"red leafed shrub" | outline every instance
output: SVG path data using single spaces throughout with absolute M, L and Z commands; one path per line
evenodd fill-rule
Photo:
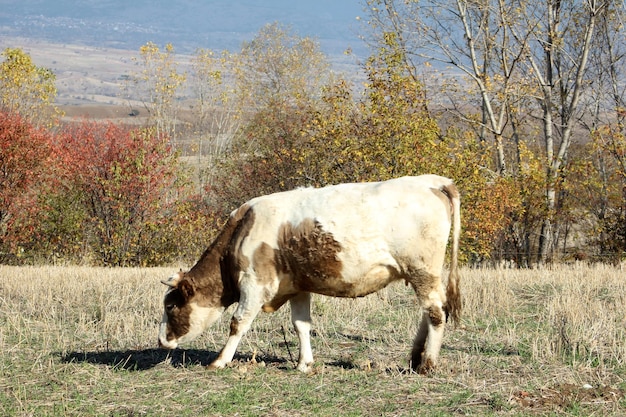
M 0 112 L 0 261 L 12 261 L 24 251 L 24 246 L 35 238 L 39 230 L 38 220 L 43 207 L 39 198 L 46 188 L 52 183 L 48 180 L 54 175 L 53 160 L 51 156 L 51 135 L 46 131 L 34 127 L 24 119 L 17 114 Z
M 132 129 L 111 123 L 99 123 L 86 120 L 66 127 L 58 137 L 56 151 L 64 169 L 62 179 L 66 191 L 64 195 L 71 197 L 72 201 L 57 200 L 56 206 L 73 214 L 74 221 L 80 221 L 81 232 L 72 237 L 78 242 L 73 246 L 86 248 L 94 262 L 106 265 L 154 265 L 168 260 L 163 258 L 172 252 L 172 242 L 164 231 L 173 230 L 171 223 L 176 221 L 178 211 L 175 205 L 181 191 L 178 160 L 169 143 L 168 138 L 157 135 L 151 129 Z
M 155 265 L 178 261 L 195 259 L 209 242 L 220 220 L 197 195 L 192 195 L 190 182 L 167 138 L 156 134 L 151 129 L 133 129 L 111 123 L 100 123 L 84 120 L 66 126 L 56 133 L 35 128 L 19 116 L 0 112 L 0 262 L 23 263 L 59 261 L 88 263 L 104 265 Z

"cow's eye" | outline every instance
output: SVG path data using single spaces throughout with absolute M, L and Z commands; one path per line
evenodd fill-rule
M 167 304 L 165 307 L 166 311 L 169 312 L 173 311 L 174 307 L 175 309 L 175 304 Z

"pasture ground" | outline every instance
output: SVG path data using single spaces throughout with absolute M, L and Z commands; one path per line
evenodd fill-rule
M 626 274 L 619 267 L 575 265 L 533 270 L 462 270 L 463 326 L 446 328 L 440 366 L 430 377 L 407 372 L 407 361 L 417 322 L 415 296 L 401 283 L 362 299 L 344 300 L 313 296 L 315 370 L 306 376 L 294 370 L 298 347 L 290 322 L 288 305 L 275 314 L 261 313 L 240 346 L 235 362 L 226 370 L 212 371 L 205 369 L 227 338 L 231 307 L 221 321 L 190 346 L 171 352 L 155 349 L 157 330 L 162 312 L 163 279 L 176 268 L 116 269 L 77 267 L 0 267 L 0 416 L 204 416 L 355 416 L 560 415 L 583 416 L 626 415 Z

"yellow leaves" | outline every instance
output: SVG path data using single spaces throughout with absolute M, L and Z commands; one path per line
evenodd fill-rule
M 166 44 L 163 52 L 154 42 L 149 42 L 139 48 L 140 58 L 139 64 L 143 67 L 140 73 L 134 77 L 135 83 L 139 90 L 135 95 L 140 97 L 149 107 L 149 114 L 159 134 L 167 134 L 173 137 L 175 132 L 176 114 L 176 109 L 174 98 L 176 94 L 186 81 L 186 74 L 178 72 L 174 56 L 174 48 L 171 43 Z
M 252 41 L 244 43 L 237 65 L 235 80 L 241 97 L 249 108 L 257 108 L 269 105 L 275 101 L 300 103 L 309 101 L 319 94 L 320 87 L 329 74 L 328 68 L 329 64 L 325 56 L 321 51 L 318 43 L 309 38 L 303 38 L 292 34 L 288 28 L 283 27 L 276 22 L 263 27 Z
M 52 126 L 60 112 L 53 104 L 56 97 L 55 76 L 50 69 L 36 66 L 29 55 L 20 49 L 8 48 L 1 53 L 5 60 L 0 64 L 0 106 L 7 111 L 18 113 L 36 125 Z

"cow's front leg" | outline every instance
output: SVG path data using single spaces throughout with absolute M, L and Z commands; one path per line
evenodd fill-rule
M 233 357 L 242 338 L 250 328 L 254 319 L 258 314 L 263 303 L 261 299 L 262 290 L 258 288 L 246 288 L 246 290 L 241 292 L 239 303 L 232 317 L 230 325 L 230 335 L 225 345 L 218 356 L 209 366 L 209 368 L 223 368 L 232 361 Z
M 298 294 L 290 300 L 292 318 L 292 322 L 298 335 L 300 348 L 297 368 L 299 371 L 306 372 L 310 371 L 314 361 L 312 351 L 310 339 L 311 321 L 311 311 L 310 306 L 311 296 L 309 292 L 304 292 Z

